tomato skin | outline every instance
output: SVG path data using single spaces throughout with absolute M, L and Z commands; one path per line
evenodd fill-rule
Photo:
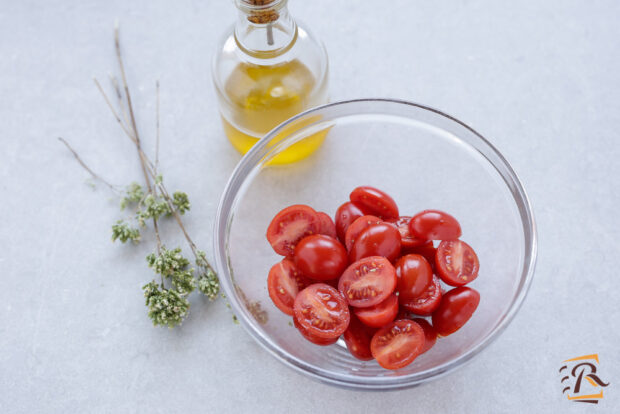
M 374 224 L 382 223 L 381 219 L 375 216 L 371 215 L 365 215 L 354 220 L 351 224 L 347 229 L 345 236 L 345 246 L 348 252 L 351 250 L 356 239 L 362 231 Z
M 424 332 L 425 336 L 425 341 L 421 353 L 425 353 L 426 352 L 433 347 L 437 340 L 438 335 L 436 331 L 432 325 L 425 319 L 421 318 L 414 318 L 413 321 L 419 324 L 422 328 Z
M 438 277 L 433 276 L 433 281 L 420 296 L 412 300 L 405 300 L 399 296 L 399 301 L 401 306 L 408 311 L 420 316 L 430 316 L 440 305 L 443 293 L 442 291 L 440 282 Z
M 319 234 L 327 235 L 333 238 L 337 238 L 337 234 L 335 225 L 333 221 L 329 215 L 323 212 L 317 212 L 318 217 L 320 222 L 319 227 Z
M 373 359 L 370 349 L 370 343 L 375 331 L 361 323 L 354 313 L 352 313 L 349 325 L 343 336 L 347 348 L 353 357 L 365 361 Z
M 296 245 L 294 256 L 294 262 L 303 275 L 314 280 L 331 280 L 339 277 L 348 265 L 348 259 L 346 250 L 339 241 L 329 236 L 318 234 L 305 237 Z
M 424 245 L 428 242 L 427 240 L 418 238 L 412 235 L 410 229 L 409 224 L 412 217 L 406 216 L 401 216 L 396 219 L 389 219 L 385 221 L 395 225 L 398 229 L 401 234 L 401 244 L 403 249 L 411 248 Z
M 457 240 L 462 234 L 460 225 L 454 217 L 444 212 L 437 210 L 424 210 L 413 217 L 410 222 L 410 232 L 416 237 L 428 240 Z
M 351 264 L 344 272 L 340 278 L 338 288 L 349 305 L 356 307 L 369 307 L 380 303 L 393 293 L 397 283 L 395 270 L 391 263 L 384 257 L 376 256 L 362 259 Z
M 479 260 L 474 250 L 466 243 L 460 240 L 454 241 L 442 241 L 438 247 L 436 257 L 436 265 L 437 273 L 444 283 L 453 286 L 462 286 L 476 279 L 479 271 Z
M 269 295 L 276 307 L 284 313 L 293 316 L 293 307 L 295 298 L 298 292 L 302 290 L 306 287 L 311 284 L 310 280 L 303 276 L 292 260 L 286 258 L 274 265 L 270 270 L 268 277 L 268 289 Z
M 411 247 L 402 249 L 401 253 L 403 256 L 409 254 L 418 254 L 424 256 L 430 265 L 434 268 L 435 264 L 436 249 L 432 241 L 428 241 L 428 242 L 420 246 Z
M 316 283 L 305 288 L 296 296 L 293 309 L 295 319 L 308 333 L 314 337 L 325 339 L 330 339 L 339 337 L 347 328 L 350 320 L 350 313 L 346 301 L 339 291 L 329 285 L 322 283 Z
M 381 256 L 385 257 L 392 262 L 399 257 L 401 250 L 400 232 L 392 225 L 388 223 L 378 223 L 370 226 L 363 230 L 356 239 L 349 254 L 349 259 L 352 263 L 365 257 L 376 256 Z
M 335 223 L 338 239 L 343 243 L 345 243 L 345 239 L 346 231 L 351 224 L 358 218 L 364 216 L 365 214 L 363 207 L 355 203 L 351 202 L 346 202 L 339 207 L 336 212 L 335 217 Z
M 293 205 L 283 209 L 273 218 L 268 227 L 266 235 L 267 239 L 276 253 L 284 256 L 288 256 L 293 254 L 296 245 L 302 238 L 319 232 L 320 220 L 317 214 L 311 207 L 304 205 Z
M 396 294 L 392 294 L 386 299 L 380 303 L 371 307 L 361 308 L 353 308 L 354 313 L 357 317 L 364 325 L 375 328 L 380 328 L 393 321 L 398 313 L 399 308 L 398 305 L 398 298 Z
M 433 277 L 433 272 L 431 266 L 423 256 L 415 254 L 409 254 L 400 258 L 395 265 L 396 274 L 398 279 L 396 289 L 399 293 L 399 299 L 402 301 L 412 301 L 422 295 L 427 288 L 432 283 Z
M 467 323 L 479 305 L 480 300 L 480 296 L 478 292 L 471 288 L 462 286 L 452 289 L 445 294 L 439 306 L 434 312 L 432 316 L 432 322 L 438 334 L 442 336 L 447 336 L 455 332 Z
M 321 346 L 327 346 L 333 344 L 337 342 L 339 338 L 338 337 L 330 338 L 323 338 L 317 337 L 308 332 L 304 327 L 300 325 L 296 318 L 293 318 L 294 325 L 305 339 L 314 344 Z
M 424 346 L 425 335 L 422 327 L 412 320 L 396 320 L 377 331 L 371 341 L 371 352 L 373 356 L 383 368 L 392 370 L 402 368 L 413 362 L 417 356 L 421 353 Z
M 399 217 L 399 211 L 396 203 L 389 195 L 382 191 L 373 187 L 367 186 L 356 187 L 351 193 L 350 196 L 350 201 L 361 205 L 366 208 L 369 212 L 368 214 L 373 214 L 384 219 L 397 218 Z

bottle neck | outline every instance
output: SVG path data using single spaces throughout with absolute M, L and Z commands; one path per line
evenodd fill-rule
M 241 50 L 252 57 L 261 58 L 272 58 L 280 55 L 290 49 L 297 39 L 297 25 L 288 12 L 287 0 L 235 0 L 239 11 L 234 33 L 237 44 Z

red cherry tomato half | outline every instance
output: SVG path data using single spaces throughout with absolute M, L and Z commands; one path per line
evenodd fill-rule
M 293 254 L 296 245 L 302 238 L 319 232 L 320 220 L 317 214 L 311 207 L 304 205 L 292 205 L 280 211 L 271 222 L 267 230 L 267 238 L 276 253 L 286 256 Z
M 363 230 L 356 239 L 349 253 L 349 259 L 352 263 L 365 257 L 376 256 L 381 256 L 385 257 L 390 261 L 394 261 L 399 257 L 401 250 L 400 234 L 396 227 L 388 223 L 378 223 L 370 226 Z
M 338 278 L 346 268 L 348 264 L 347 252 L 339 241 L 329 236 L 317 234 L 305 237 L 297 245 L 294 252 L 294 262 L 303 275 L 314 280 L 328 280 Z
M 452 216 L 444 212 L 437 210 L 424 210 L 413 217 L 410 222 L 410 230 L 412 235 L 416 237 L 428 240 L 457 240 L 461 235 L 461 227 L 457 220 Z
M 317 212 L 320 221 L 319 228 L 319 234 L 327 235 L 333 238 L 337 238 L 337 234 L 335 225 L 333 221 L 330 216 L 323 212 Z
M 348 252 L 350 251 L 356 239 L 363 230 L 374 224 L 382 223 L 381 219 L 375 216 L 371 215 L 365 215 L 358 218 L 350 224 L 345 234 L 345 246 Z
M 436 266 L 435 265 L 436 248 L 434 246 L 432 241 L 430 241 L 420 246 L 405 248 L 403 248 L 401 252 L 403 256 L 409 254 L 418 254 L 424 256 L 432 267 Z
M 375 306 L 363 308 L 354 308 L 353 311 L 360 321 L 367 326 L 376 328 L 380 328 L 393 321 L 397 314 L 399 309 L 398 304 L 398 298 L 394 293 L 385 300 Z
M 351 202 L 346 202 L 339 207 L 336 212 L 335 217 L 335 224 L 338 237 L 339 240 L 344 243 L 345 239 L 346 231 L 351 224 L 358 218 L 364 216 L 365 214 L 361 206 Z
M 423 256 L 415 254 L 411 254 L 402 257 L 398 260 L 395 266 L 396 274 L 398 279 L 396 289 L 399 293 L 399 299 L 403 302 L 413 301 L 422 295 L 432 282 L 433 278 L 433 272 L 431 266 Z
M 442 291 L 439 278 L 433 275 L 433 281 L 420 296 L 412 300 L 406 300 L 399 298 L 400 305 L 405 309 L 417 315 L 424 316 L 429 316 L 435 311 L 440 304 L 442 297 Z
M 293 318 L 294 325 L 305 339 L 317 345 L 324 346 L 330 345 L 335 343 L 338 341 L 338 337 L 330 338 L 323 338 L 317 337 L 311 334 L 304 328 L 300 325 L 296 318 Z
M 447 336 L 455 332 L 463 326 L 471 317 L 477 308 L 480 300 L 480 294 L 475 290 L 468 287 L 457 287 L 447 292 L 444 296 L 439 306 L 434 312 L 432 316 L 432 322 L 438 334 L 442 336 Z
M 345 300 L 339 291 L 328 285 L 323 283 L 317 283 L 307 287 L 297 294 L 294 304 L 294 316 L 298 322 L 309 334 L 315 337 L 326 339 L 339 337 L 346 329 L 349 323 L 350 317 L 349 309 Z
M 414 361 L 417 356 L 421 353 L 424 346 L 425 335 L 422 327 L 412 320 L 397 320 L 384 327 L 375 333 L 371 341 L 371 351 L 372 355 L 383 368 L 394 370 L 407 366 Z
M 457 239 L 456 241 L 442 241 L 438 247 L 436 257 L 436 267 L 440 278 L 447 284 L 453 286 L 462 286 L 472 281 L 477 278 L 479 269 L 479 263 L 478 258 L 474 250 L 466 243 Z
M 293 315 L 293 307 L 295 298 L 299 292 L 310 284 L 310 280 L 303 276 L 299 271 L 293 262 L 289 259 L 285 258 L 280 262 L 274 265 L 270 270 L 268 277 L 268 289 L 269 295 L 275 305 L 283 312 L 288 315 Z
M 373 359 L 370 349 L 370 343 L 375 330 L 362 324 L 354 314 L 351 314 L 351 317 L 349 325 L 343 336 L 346 345 L 351 355 L 358 359 L 365 361 Z
M 433 347 L 436 342 L 438 336 L 436 331 L 432 325 L 425 319 L 421 318 L 414 318 L 413 321 L 419 324 L 422 328 L 424 332 L 425 336 L 425 342 L 423 347 L 421 353 L 425 353 L 426 352 Z
M 387 194 L 382 191 L 372 187 L 366 186 L 362 186 L 354 189 L 350 195 L 351 202 L 359 204 L 369 210 L 369 214 L 373 214 L 382 218 L 386 219 L 399 217 L 399 210 L 394 200 Z
M 395 225 L 398 229 L 401 234 L 401 243 L 403 249 L 421 246 L 427 243 L 427 240 L 418 238 L 412 235 L 409 226 L 410 221 L 412 217 L 406 216 L 401 216 L 396 219 L 388 219 L 387 221 Z
M 380 303 L 393 293 L 396 285 L 396 276 L 394 268 L 388 260 L 383 257 L 375 256 L 362 259 L 350 265 L 344 272 L 340 278 L 338 288 L 346 300 L 351 306 L 360 307 L 370 307 Z

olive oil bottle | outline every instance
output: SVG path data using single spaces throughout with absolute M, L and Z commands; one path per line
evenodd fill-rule
M 235 0 L 239 13 L 235 26 L 224 37 L 218 48 L 213 64 L 213 78 L 217 93 L 225 133 L 232 144 L 243 155 L 261 138 L 278 124 L 307 109 L 327 102 L 327 56 L 324 48 L 309 31 L 298 25 L 290 16 L 287 9 L 287 0 Z M 326 132 L 321 132 L 306 138 L 289 147 L 275 158 L 274 163 L 290 163 L 305 158 L 316 150 L 324 140 Z

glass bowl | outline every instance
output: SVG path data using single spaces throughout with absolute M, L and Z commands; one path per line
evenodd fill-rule
M 530 203 L 517 176 L 507 161 L 486 139 L 462 122 L 438 110 L 410 102 L 382 99 L 361 99 L 329 104 L 306 111 L 278 126 L 256 144 L 243 158 L 231 176 L 220 201 L 215 224 L 215 260 L 223 290 L 240 322 L 257 342 L 279 360 L 297 371 L 328 384 L 355 389 L 377 390 L 402 389 L 445 375 L 470 360 L 488 346 L 506 327 L 515 315 L 524 299 L 533 276 L 536 254 L 536 231 Z M 396 200 L 402 214 L 412 215 L 424 209 L 439 209 L 454 215 L 460 222 L 463 232 L 462 238 L 476 250 L 480 261 L 480 276 L 469 285 L 480 292 L 481 300 L 478 308 L 469 322 L 453 335 L 439 339 L 434 347 L 406 367 L 393 371 L 383 369 L 374 361 L 360 361 L 350 355 L 342 341 L 326 347 L 314 345 L 303 338 L 292 325 L 292 318 L 280 312 L 269 299 L 266 279 L 270 267 L 283 258 L 274 253 L 265 237 L 267 226 L 277 212 L 290 204 L 307 204 L 332 216 L 340 204 L 347 201 L 350 190 L 361 185 L 370 185 L 384 190 Z M 277 155 L 300 140 L 318 133 L 327 134 L 323 146 L 310 157 L 295 164 L 277 166 L 270 162 Z

